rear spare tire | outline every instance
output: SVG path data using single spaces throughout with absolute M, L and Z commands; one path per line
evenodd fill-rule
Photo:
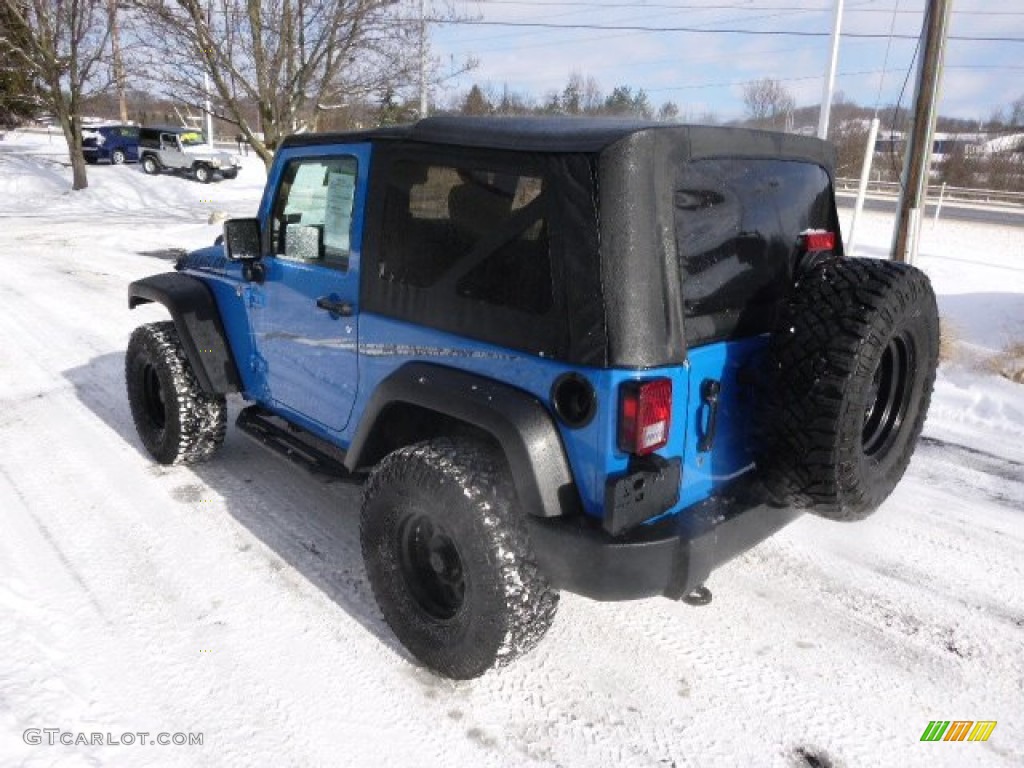
M 906 470 L 927 414 L 938 359 L 939 331 L 936 299 L 926 274 L 909 265 L 872 259 L 838 259 L 812 267 L 800 276 L 769 347 L 772 372 L 761 465 L 765 480 L 779 502 L 805 508 L 833 520 L 858 520 L 867 517 L 887 498 Z

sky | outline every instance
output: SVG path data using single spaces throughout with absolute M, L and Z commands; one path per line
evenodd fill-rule
M 723 121 L 743 117 L 743 83 L 767 77 L 783 81 L 800 106 L 820 104 L 830 50 L 835 0 L 651 0 L 647 3 L 610 0 L 452 0 L 454 13 L 463 23 L 430 24 L 431 50 L 449 72 L 470 56 L 479 62 L 474 71 L 448 80 L 434 98 L 443 103 L 476 83 L 501 91 L 502 87 L 540 99 L 548 92 L 562 89 L 571 72 L 594 77 L 606 94 L 619 84 L 644 89 L 655 106 L 670 100 L 678 104 L 682 119 L 698 119 L 710 112 Z M 1024 1 L 954 0 L 941 97 L 940 114 L 987 121 L 995 108 L 1005 107 L 1024 94 Z M 867 106 L 896 104 L 912 63 L 923 20 L 925 0 L 846 0 L 836 83 L 845 98 Z M 696 31 L 681 32 L 519 27 L 510 24 L 670 27 L 686 27 Z M 913 74 L 901 99 L 904 106 L 913 99 Z M 959 37 L 1010 38 L 1005 42 L 963 40 Z M 825 33 L 821 36 L 790 36 L 781 32 Z M 750 30 L 760 34 L 739 34 L 715 30 Z M 876 38 L 853 37 L 866 34 L 881 36 Z

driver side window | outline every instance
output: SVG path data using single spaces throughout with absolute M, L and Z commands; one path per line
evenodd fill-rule
M 351 231 L 357 172 L 357 160 L 351 156 L 334 156 L 321 158 L 304 158 L 291 161 L 285 168 L 274 206 L 271 224 L 271 239 L 274 255 L 280 258 L 318 264 L 346 271 L 351 247 Z

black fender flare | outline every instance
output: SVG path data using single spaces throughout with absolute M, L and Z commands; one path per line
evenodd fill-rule
M 374 434 L 378 419 L 388 406 L 398 403 L 413 405 L 467 423 L 491 435 L 504 452 L 522 509 L 533 516 L 548 517 L 576 514 L 580 509 L 579 497 L 559 432 L 549 412 L 536 397 L 506 384 L 460 370 L 427 363 L 413 362 L 404 365 L 380 382 L 370 398 L 345 457 L 346 467 L 351 471 L 382 458 L 375 446 Z
M 143 303 L 160 303 L 169 310 L 188 360 L 201 387 L 207 394 L 226 394 L 240 391 L 240 376 L 226 336 L 215 299 L 209 287 L 201 279 L 175 272 L 169 272 L 151 276 L 131 283 L 128 292 L 129 310 Z

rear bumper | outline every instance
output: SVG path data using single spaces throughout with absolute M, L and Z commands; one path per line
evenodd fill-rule
M 703 584 L 714 569 L 763 541 L 801 515 L 803 510 L 768 505 L 752 484 L 744 484 L 726 496 L 712 499 L 655 524 L 636 527 L 622 535 L 613 537 L 597 524 L 585 518 L 528 518 L 531 541 L 539 565 L 553 586 L 597 600 L 608 601 L 628 600 L 661 595 L 676 599 L 684 596 Z

